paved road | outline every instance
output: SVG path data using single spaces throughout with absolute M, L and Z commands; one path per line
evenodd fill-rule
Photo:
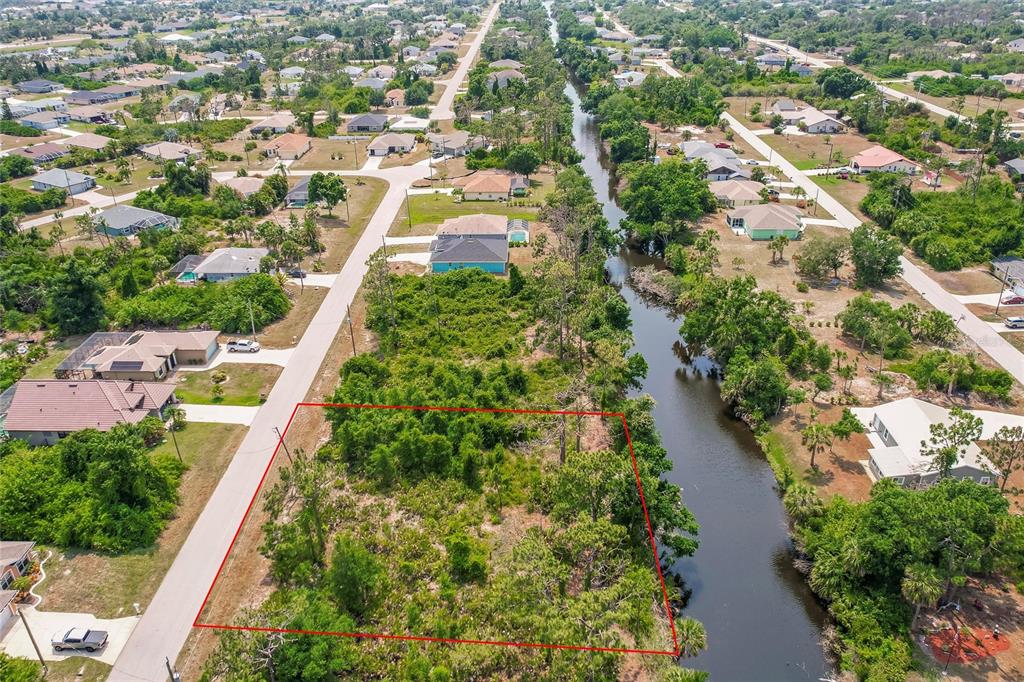
M 952 316 L 961 332 L 971 339 L 1019 382 L 1024 383 L 1024 356 L 1011 344 L 998 334 L 990 324 L 983 321 L 966 308 L 964 304 L 934 281 L 919 267 L 905 258 L 901 258 L 904 280 L 922 294 L 924 298 L 936 308 Z M 779 168 L 798 186 L 802 188 L 836 219 L 837 226 L 851 230 L 861 224 L 861 220 L 820 187 L 808 176 L 772 149 L 764 141 L 727 112 L 721 115 L 743 140 Z M 664 60 L 656 60 L 657 64 L 670 76 L 679 77 L 680 73 Z
M 481 45 L 498 13 L 501 2 L 497 0 L 491 8 L 478 30 L 465 55 L 460 59 L 459 64 L 453 76 L 446 81 L 447 85 L 439 100 L 433 109 L 429 119 L 436 120 L 449 120 L 454 118 L 453 104 L 460 85 L 465 79 L 480 49 Z
M 818 204 L 834 217 L 843 228 L 852 229 L 861 224 L 860 219 L 827 193 L 809 177 L 773 149 L 759 137 L 728 112 L 724 112 L 722 116 L 739 136 L 772 164 L 776 166 L 798 186 L 804 189 L 808 198 L 816 200 Z
M 781 41 L 768 39 L 750 34 L 745 35 L 751 41 L 770 46 L 802 62 L 818 68 L 830 68 L 837 64 L 813 57 Z M 916 102 L 920 104 L 926 109 L 946 118 L 953 116 L 965 121 L 970 119 L 966 116 L 958 116 L 955 112 L 914 96 L 889 87 L 878 81 L 874 81 L 877 88 L 882 94 L 891 99 Z
M 274 427 L 283 429 L 296 403 L 304 399 L 344 319 L 346 307 L 351 303 L 367 271 L 366 260 L 380 245 L 402 205 L 406 189 L 416 180 L 426 177 L 429 168 L 418 165 L 372 172 L 373 176 L 389 180 L 390 187 L 293 353 L 303 361 L 288 363 L 256 416 L 255 420 L 120 656 L 109 679 L 119 682 L 136 680 L 161 681 L 167 678 L 164 657 L 175 660 L 190 631 L 207 589 L 211 583 L 277 443 Z

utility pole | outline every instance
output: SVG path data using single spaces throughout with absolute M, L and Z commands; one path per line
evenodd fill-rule
M 406 198 L 406 203 L 408 222 L 408 226 L 411 232 L 412 229 L 411 209 L 408 186 L 405 190 Z
M 284 449 L 288 458 L 290 464 L 294 463 L 293 462 L 290 452 L 287 446 L 283 436 L 279 428 L 275 426 L 273 428 L 279 438 L 279 442 Z
M 24 626 L 43 669 L 44 675 L 48 672 L 48 668 L 43 658 L 35 638 L 24 615 L 23 609 L 19 607 L 18 613 Z
M 252 338 L 256 342 L 256 336 L 254 322 L 254 318 L 251 300 L 247 300 L 247 304 L 250 318 Z
M 998 316 L 999 309 L 1003 295 L 1007 282 L 1009 278 L 1008 271 L 1009 267 L 1008 264 L 1004 271 L 1003 276 L 1001 279 L 1001 288 L 995 309 L 995 314 Z
M 354 332 L 350 307 L 347 303 L 346 308 L 352 346 L 353 357 L 357 354 Z
M 169 429 L 179 462 L 183 464 L 183 460 L 176 438 L 174 426 L 174 421 L 172 418 L 172 423 L 170 429 Z
M 170 682 L 180 682 L 180 675 L 174 671 L 169 661 L 169 658 L 165 656 L 165 663 L 169 676 Z

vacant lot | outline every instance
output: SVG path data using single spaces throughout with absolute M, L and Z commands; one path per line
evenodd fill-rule
M 278 365 L 231 363 L 226 363 L 213 370 L 198 372 L 178 371 L 176 391 L 178 398 L 185 403 L 200 404 L 215 404 L 245 406 L 256 406 L 260 404 L 273 386 L 282 370 Z M 212 391 L 214 375 L 224 374 L 226 378 L 220 385 L 223 389 L 223 394 L 218 398 L 214 398 Z
M 358 170 L 366 161 L 367 157 L 366 146 L 370 140 L 323 140 L 319 139 L 314 142 L 312 149 L 292 164 L 291 168 L 297 170 L 323 170 L 327 169 L 346 170 Z
M 822 135 L 811 134 L 803 135 L 765 135 L 761 139 L 800 169 L 807 170 L 819 167 L 828 167 L 829 147 L 828 141 L 832 143 L 832 167 L 844 165 L 853 156 L 875 144 L 860 135 L 845 133 L 844 134 Z
M 965 103 L 962 111 L 964 115 L 973 117 L 989 109 L 994 109 L 1003 111 L 1012 112 L 1024 106 L 1024 100 L 1019 92 L 1001 101 L 997 99 L 972 95 L 965 97 Z M 955 112 L 956 108 L 953 97 L 937 97 L 915 91 L 912 83 L 886 83 L 887 86 L 895 90 L 912 95 L 917 98 Z
M 477 213 L 501 215 L 535 221 L 540 201 L 532 196 L 525 199 L 517 199 L 506 202 L 494 201 L 456 201 L 452 194 L 418 194 L 408 196 L 406 205 L 399 213 L 389 233 L 394 236 L 404 236 L 433 234 L 437 225 L 450 218 Z M 409 213 L 411 209 L 411 222 Z
M 45 565 L 47 576 L 40 591 L 44 598 L 41 610 L 88 612 L 104 619 L 133 614 L 133 602 L 145 608 L 191 529 L 246 432 L 246 428 L 238 425 L 191 423 L 175 434 L 182 458 L 189 467 L 179 487 L 180 500 L 176 516 L 170 521 L 155 546 L 116 556 L 89 551 L 79 552 L 72 549 L 56 549 Z M 169 435 L 167 440 L 155 449 L 154 453 L 175 454 L 173 443 Z

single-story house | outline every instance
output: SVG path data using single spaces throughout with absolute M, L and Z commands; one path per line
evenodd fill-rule
M 410 67 L 410 71 L 422 77 L 430 77 L 436 75 L 438 71 L 437 67 L 431 64 L 424 62 L 419 62 Z
M 392 153 L 406 153 L 414 149 L 416 143 L 415 136 L 411 134 L 401 133 L 391 133 L 390 132 L 378 136 L 371 141 L 367 146 L 367 151 L 370 156 L 386 156 Z
M 105 332 L 95 333 L 85 340 L 54 373 L 60 378 L 74 377 L 113 380 L 140 381 L 155 381 L 162 380 L 177 367 L 183 365 L 206 365 L 217 351 L 218 330 L 167 330 L 165 331 Z
M 113 140 L 105 136 L 92 133 L 81 133 L 81 134 L 61 140 L 61 144 L 68 147 L 77 147 L 97 151 L 105 149 Z
M 162 79 L 147 77 L 133 79 L 134 80 L 126 81 L 126 85 L 139 91 L 151 89 L 162 91 L 168 90 L 172 83 Z
M 512 219 L 505 216 L 488 214 L 469 214 L 444 220 L 438 227 L 436 233 L 437 237 L 458 236 L 482 236 L 505 235 L 510 243 L 527 243 L 529 239 L 529 222 L 522 219 Z
M 441 152 L 447 156 L 464 156 L 476 149 L 486 147 L 486 141 L 482 136 L 472 135 L 466 130 L 456 130 L 449 134 L 428 134 L 427 138 L 433 152 Z
M 508 199 L 512 196 L 524 196 L 528 188 L 528 180 L 523 176 L 507 172 L 495 171 L 481 171 L 456 180 L 452 182 L 463 189 L 463 199 L 467 201 L 496 201 Z
M 43 131 L 53 129 L 65 125 L 70 122 L 70 117 L 68 113 L 55 111 L 40 111 L 20 118 L 18 122 L 22 125 Z
M 70 170 L 52 169 L 34 176 L 31 180 L 32 188 L 38 191 L 43 191 L 56 188 L 65 190 L 72 195 L 87 191 L 96 186 L 96 178 Z
M 354 87 L 361 87 L 376 90 L 382 90 L 387 86 L 389 81 L 380 78 L 368 77 L 359 80 L 354 83 Z
M 628 87 L 638 87 L 643 83 L 647 76 L 645 73 L 632 70 L 628 70 L 613 75 L 614 84 L 621 89 Z
M 954 78 L 957 74 L 938 69 L 932 70 L 911 71 L 907 73 L 906 76 L 910 81 L 915 81 L 923 77 L 929 77 L 934 79 L 947 78 Z
M 289 128 L 293 128 L 296 122 L 295 116 L 290 112 L 280 112 L 252 125 L 249 129 L 251 134 L 259 134 L 266 130 L 275 133 L 285 133 Z
M 298 159 L 312 149 L 313 141 L 309 136 L 297 133 L 284 133 L 269 143 L 265 150 L 268 155 L 273 155 L 283 160 L 293 160 Z
M 732 208 L 763 203 L 761 193 L 765 186 L 755 181 L 739 179 L 740 180 L 728 180 L 711 182 L 708 187 L 721 206 Z
M 367 77 L 388 80 L 395 78 L 396 72 L 396 68 L 390 65 L 384 64 L 372 68 L 366 73 Z
M 177 143 L 164 141 L 139 148 L 139 153 L 146 158 L 154 161 L 163 162 L 171 161 L 180 163 L 190 158 L 199 158 L 202 154 L 202 150 Z
M 286 195 L 284 202 L 286 208 L 303 208 L 308 204 L 309 198 L 308 186 L 310 177 L 303 177 Z
M 808 133 L 815 134 L 836 133 L 842 130 L 843 126 L 841 122 L 836 119 L 813 107 L 806 107 L 798 112 L 801 116 L 792 124 L 797 126 Z
M 1024 52 L 1024 38 L 1017 38 L 1017 39 L 1007 42 L 1006 46 L 1009 51 L 1014 52 Z
M 261 189 L 265 181 L 264 178 L 256 176 L 236 176 L 220 181 L 219 184 L 230 188 L 236 192 L 244 198 L 247 198 Z
M 918 166 L 903 156 L 880 145 L 876 145 L 857 154 L 850 159 L 850 167 L 857 173 L 881 172 L 890 172 L 914 174 L 918 171 Z
M 97 230 L 111 236 L 120 237 L 132 236 L 145 229 L 155 229 L 176 228 L 179 222 L 177 218 L 154 211 L 123 204 L 106 209 L 95 215 L 93 220 Z
M 921 452 L 930 438 L 930 427 L 934 424 L 950 424 L 949 410 L 911 396 L 873 407 L 853 409 L 854 414 L 864 423 L 871 446 L 869 450 L 868 470 L 874 480 L 891 479 L 904 487 L 927 487 L 938 481 L 939 474 L 930 458 Z M 969 478 L 982 485 L 994 485 L 996 481 L 993 465 L 986 459 L 976 443 L 971 443 L 950 471 L 950 477 L 956 479 Z
M 119 424 L 135 424 L 150 416 L 162 418 L 164 409 L 175 401 L 173 384 L 137 381 L 103 380 L 23 380 L 16 383 L 13 397 L 0 419 L 6 432 L 13 438 L 23 440 L 32 445 L 52 445 L 68 434 L 88 429 L 107 431 Z
M 350 65 L 342 68 L 342 72 L 348 76 L 353 79 L 361 75 L 365 70 L 365 68 L 358 66 L 354 65 Z
M 17 613 L 12 603 L 17 594 L 11 587 L 15 580 L 28 574 L 32 561 L 32 554 L 35 543 L 30 541 L 12 541 L 0 540 L 0 632 L 4 632 L 4 627 L 11 617 Z
M 300 79 L 305 75 L 306 69 L 300 66 L 293 66 L 282 69 L 279 73 L 281 77 L 285 79 Z
M 439 273 L 468 268 L 478 268 L 490 273 L 501 274 L 505 272 L 508 259 L 509 243 L 507 235 L 452 235 L 448 236 L 440 236 L 431 243 L 429 263 L 432 272 Z
M 43 79 L 36 79 L 17 83 L 16 86 L 21 92 L 33 94 L 43 94 L 61 90 L 64 86 L 60 83 Z
M 524 64 L 512 59 L 502 59 L 489 63 L 489 68 L 500 69 L 505 69 L 520 70 L 524 68 Z
M 748 205 L 731 209 L 726 215 L 727 224 L 736 232 L 742 232 L 755 241 L 769 240 L 776 236 L 785 236 L 792 240 L 800 239 L 804 230 L 801 211 L 797 207 L 775 203 Z
M 268 249 L 260 247 L 251 248 L 235 247 L 217 248 L 189 269 L 183 270 L 176 280 L 181 284 L 193 284 L 199 280 L 214 282 L 227 281 L 236 279 L 260 272 L 260 261 L 269 254 Z
M 72 107 L 68 112 L 71 120 L 89 123 L 101 124 L 110 122 L 113 120 L 109 112 L 96 106 L 87 105 L 87 106 Z
M 489 75 L 487 82 L 487 87 L 490 91 L 496 83 L 499 89 L 505 89 L 511 82 L 515 81 L 526 82 L 526 76 L 520 72 L 514 69 L 507 69 L 495 72 Z
M 718 148 L 709 143 L 701 141 L 686 141 L 679 145 L 687 161 L 703 160 L 708 169 L 705 178 L 710 181 L 720 181 L 736 179 L 749 179 L 750 175 L 749 171 L 743 166 L 735 152 L 731 149 Z
M 326 33 L 321 33 L 314 37 L 314 40 L 318 42 L 333 42 L 337 39 L 334 35 Z
M 64 99 L 67 104 L 72 106 L 93 105 L 109 102 L 117 99 L 114 95 L 107 93 L 101 93 L 97 91 L 77 91 L 66 95 Z
M 134 84 L 114 84 L 93 91 L 97 93 L 109 94 L 115 99 L 120 99 L 138 96 L 141 94 L 141 87 Z
M 55 160 L 70 153 L 70 151 L 64 146 L 52 143 L 42 143 L 22 148 L 17 148 L 10 151 L 9 155 L 21 156 L 30 160 L 37 165 L 50 162 Z
M 393 107 L 404 106 L 405 100 L 405 91 L 399 88 L 395 88 L 388 91 L 385 94 L 384 102 L 385 106 Z
M 1019 177 L 1024 176 L 1024 158 L 1017 158 L 1006 161 L 1002 165 L 1006 171 L 1009 173 L 1011 177 Z
M 367 113 L 355 116 L 347 123 L 346 128 L 347 132 L 351 133 L 362 132 L 382 132 L 387 125 L 389 119 L 388 115 L 380 114 Z

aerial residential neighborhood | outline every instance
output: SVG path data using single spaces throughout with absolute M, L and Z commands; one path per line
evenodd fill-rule
M 154 2 L 150 0 L 23 3 L 0 1 L 0 680 L 225 680 L 830 680 L 1024 680 L 1024 12 L 1008 0 L 878 3 L 472 0 Z

